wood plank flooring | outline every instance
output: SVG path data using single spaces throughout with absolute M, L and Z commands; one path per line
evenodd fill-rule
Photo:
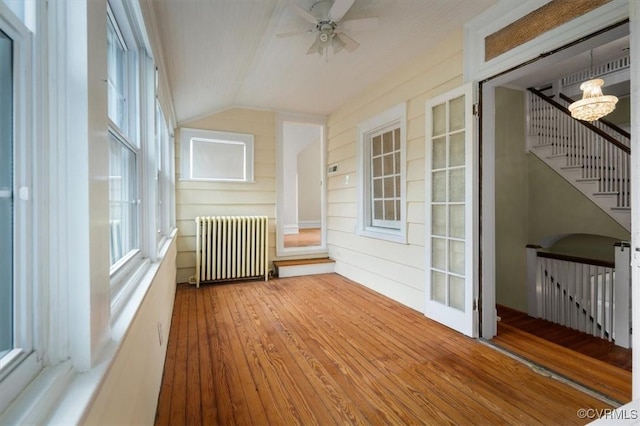
M 284 247 L 304 247 L 319 246 L 321 243 L 321 228 L 303 228 L 299 230 L 298 234 L 288 234 L 284 235 Z
M 621 403 L 630 402 L 632 395 L 631 351 L 620 348 L 609 342 L 544 320 L 528 317 L 528 315 L 503 306 L 498 306 L 498 315 L 502 318 L 498 323 L 498 335 L 492 339 L 493 343 L 545 368 Z
M 178 285 L 166 361 L 156 420 L 157 425 L 210 424 L 228 425 L 355 424 L 585 424 L 576 414 L 579 408 L 609 408 L 606 404 L 569 386 L 538 374 L 524 365 L 475 340 L 463 336 L 426 318 L 421 314 L 336 274 L 329 274 L 254 282 L 195 286 Z
M 617 346 L 612 342 L 599 338 L 538 318 L 531 317 L 525 313 L 497 304 L 497 312 L 502 324 L 506 324 L 554 343 L 585 355 L 612 365 L 630 372 L 632 371 L 632 350 Z

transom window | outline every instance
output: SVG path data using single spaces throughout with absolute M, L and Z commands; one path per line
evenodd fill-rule
M 358 125 L 359 153 L 359 185 L 358 234 L 398 242 L 406 243 L 406 135 L 406 105 L 402 103 Z

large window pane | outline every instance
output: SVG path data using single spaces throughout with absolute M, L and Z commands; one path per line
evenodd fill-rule
M 13 348 L 13 217 L 13 199 L 12 194 L 13 182 L 13 81 L 12 40 L 0 30 L 0 272 L 0 359 Z
M 112 265 L 129 253 L 138 248 L 138 227 L 137 218 L 138 204 L 136 170 L 136 154 L 119 140 L 111 135 L 110 144 L 109 174 L 110 208 L 110 249 Z
M 107 53 L 108 57 L 108 72 L 107 76 L 108 86 L 108 116 L 120 129 L 126 135 L 128 130 L 127 121 L 126 86 L 126 64 L 125 47 L 121 39 L 114 23 L 112 19 L 108 19 L 107 43 L 108 47 Z
M 246 167 L 248 155 L 247 150 L 247 144 L 242 142 L 234 141 L 199 139 L 193 138 L 191 141 L 191 149 L 192 179 L 244 181 L 248 180 Z

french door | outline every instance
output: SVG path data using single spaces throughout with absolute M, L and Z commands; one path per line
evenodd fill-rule
M 426 294 L 425 315 L 466 335 L 476 337 L 478 332 L 477 291 L 477 213 L 478 197 L 476 167 L 478 159 L 475 141 L 473 106 L 473 86 L 468 84 L 426 102 L 425 200 Z

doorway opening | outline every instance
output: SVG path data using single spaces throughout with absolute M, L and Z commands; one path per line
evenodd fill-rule
M 481 86 L 483 117 L 483 170 L 492 170 L 490 182 L 483 180 L 483 216 L 492 217 L 490 226 L 483 221 L 483 228 L 490 230 L 493 249 L 495 290 L 493 306 L 486 307 L 497 313 L 493 322 L 494 332 L 489 334 L 495 344 L 621 402 L 628 402 L 631 397 L 630 349 L 615 344 L 625 339 L 612 328 L 614 310 L 630 310 L 630 277 L 626 297 L 615 296 L 614 274 L 618 275 L 615 242 L 623 244 L 630 240 L 631 206 L 617 206 L 618 201 L 630 195 L 630 175 L 611 175 L 613 171 L 627 173 L 630 155 L 614 164 L 600 163 L 614 151 L 603 135 L 589 136 L 590 128 L 567 117 L 562 108 L 580 97 L 579 83 L 586 78 L 605 78 L 604 92 L 618 96 L 617 111 L 606 118 L 621 136 L 630 129 L 629 27 L 627 23 L 574 44 L 526 65 L 484 81 Z M 597 378 L 584 375 L 587 363 L 605 374 Z M 597 387 L 600 380 L 605 380 L 605 387 Z M 602 199 L 611 198 L 610 208 Z M 589 174 L 596 166 L 602 170 Z M 601 364 L 591 362 L 598 357 Z M 623 66 L 611 66 L 617 61 Z
M 277 253 L 279 257 L 287 256 L 321 254 L 326 253 L 325 196 L 324 182 L 325 122 L 323 117 L 280 113 L 278 117 L 277 188 Z

